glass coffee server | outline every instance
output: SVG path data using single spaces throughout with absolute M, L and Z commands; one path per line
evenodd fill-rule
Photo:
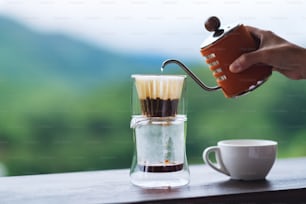
M 130 179 L 133 184 L 145 188 L 173 188 L 183 186 L 189 184 L 189 170 L 187 162 L 185 145 L 187 121 L 185 109 L 185 82 L 186 76 L 182 75 L 131 75 L 134 83 L 132 94 L 132 116 L 130 125 L 133 130 L 134 154 L 130 172 Z

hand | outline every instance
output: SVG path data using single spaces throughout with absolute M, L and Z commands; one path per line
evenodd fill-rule
M 252 52 L 243 54 L 239 57 L 231 64 L 229 68 L 232 72 L 237 73 L 247 69 L 252 65 L 259 63 L 266 64 L 272 66 L 274 70 L 279 72 L 291 79 L 306 79 L 306 49 L 298 46 L 287 41 L 278 36 L 271 31 L 267 31 L 261 30 L 257 28 L 246 26 L 247 30 L 256 38 L 260 41 L 259 49 Z

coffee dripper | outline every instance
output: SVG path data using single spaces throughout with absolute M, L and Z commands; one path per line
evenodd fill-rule
M 265 82 L 268 79 L 272 72 L 272 67 L 262 64 L 256 64 L 241 73 L 232 73 L 229 69 L 230 64 L 242 54 L 256 50 L 259 46 L 257 41 L 247 30 L 244 25 L 240 24 L 236 25 L 230 25 L 220 28 L 221 23 L 217 17 L 213 16 L 208 19 L 205 24 L 205 28 L 212 33 L 201 45 L 201 54 L 206 58 L 206 62 L 209 66 L 211 71 L 212 71 L 218 85 L 214 87 L 209 87 L 198 78 L 188 67 L 178 60 L 170 59 L 163 62 L 162 69 L 164 69 L 167 65 L 172 63 L 176 64 L 180 67 L 203 89 L 207 91 L 213 91 L 221 89 L 226 97 L 229 98 L 237 97 L 245 94 L 255 89 Z
M 132 94 L 132 108 L 133 112 L 130 125 L 133 130 L 134 154 L 130 172 L 130 179 L 133 184 L 145 188 L 175 188 L 189 184 L 189 170 L 186 157 L 185 144 L 187 121 L 185 109 L 185 75 L 131 75 L 134 82 Z

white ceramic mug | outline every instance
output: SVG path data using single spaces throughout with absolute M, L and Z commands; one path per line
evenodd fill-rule
M 207 164 L 215 170 L 229 176 L 233 179 L 238 180 L 257 180 L 264 179 L 269 172 L 274 163 L 276 157 L 277 149 L 277 142 L 269 140 L 242 139 L 241 139 L 239 140 L 227 140 L 219 141 L 217 146 L 213 146 L 206 148 L 203 152 L 203 159 L 205 162 Z M 216 163 L 213 163 L 209 158 L 210 153 L 215 153 Z

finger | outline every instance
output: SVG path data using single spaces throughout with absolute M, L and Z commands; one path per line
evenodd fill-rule
M 251 66 L 258 63 L 265 63 L 261 61 L 261 54 L 255 51 L 254 52 L 246 53 L 237 58 L 229 67 L 230 71 L 234 73 L 238 73 L 243 71 L 247 69 Z

